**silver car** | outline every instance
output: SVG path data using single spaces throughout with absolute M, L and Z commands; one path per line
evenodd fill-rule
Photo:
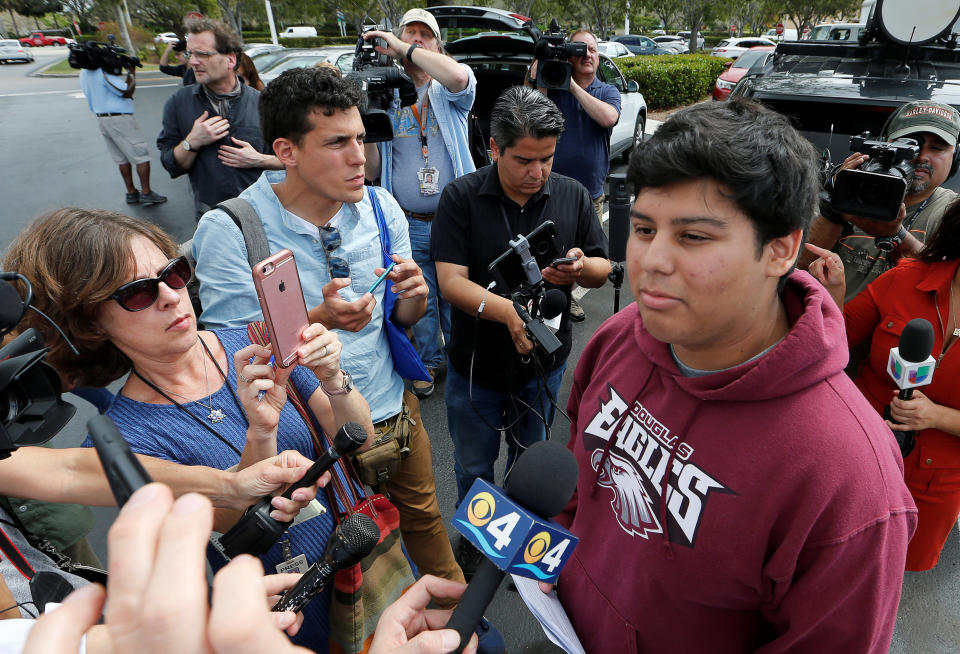
M 259 71 L 261 80 L 266 84 L 280 75 L 283 71 L 296 68 L 313 66 L 319 63 L 329 63 L 334 65 L 342 72 L 348 72 L 352 69 L 355 47 L 351 46 L 335 46 L 313 49 L 304 49 L 291 51 L 271 64 Z
M 24 47 L 18 40 L 0 40 L 0 63 L 4 63 L 8 62 L 17 61 L 24 63 L 29 63 L 34 61 L 34 57 L 29 48 Z

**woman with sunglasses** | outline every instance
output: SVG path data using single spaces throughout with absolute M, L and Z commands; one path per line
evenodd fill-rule
M 155 226 L 113 212 L 70 208 L 53 211 L 26 228 L 10 247 L 3 265 L 26 276 L 33 285 L 33 305 L 58 323 L 80 352 L 74 357 L 58 334 L 34 312 L 29 312 L 20 326 L 40 329 L 50 349 L 47 361 L 61 373 L 66 385 L 104 386 L 130 373 L 108 412 L 135 452 L 190 465 L 243 468 L 282 449 L 295 449 L 314 459 L 313 441 L 299 413 L 286 399 L 285 383 L 290 379 L 308 403 L 324 432 L 332 435 L 342 423 L 355 420 L 373 432 L 368 405 L 339 367 L 340 340 L 318 323 L 306 328 L 297 366 L 284 369 L 269 366 L 270 349 L 250 344 L 246 329 L 199 331 L 186 287 L 192 272 L 169 237 Z M 261 560 L 267 572 L 304 568 L 321 556 L 334 525 L 327 506 L 326 512 L 292 526 Z M 306 606 L 304 623 L 294 641 L 320 651 L 327 651 L 329 594 L 323 593 Z M 218 515 L 217 531 L 225 531 L 238 515 Z M 222 558 L 210 557 L 213 567 L 223 566 Z M 323 492 L 317 498 L 324 506 Z

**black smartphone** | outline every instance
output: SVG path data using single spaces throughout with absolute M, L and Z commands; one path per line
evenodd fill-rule
M 562 265 L 573 263 L 577 261 L 577 257 L 561 257 L 557 258 L 550 262 L 549 266 L 555 268 Z
M 553 222 L 548 220 L 540 224 L 526 236 L 531 254 L 536 261 L 540 269 L 546 268 L 556 259 L 562 256 L 565 250 Z M 489 265 L 489 269 L 497 283 L 499 292 L 504 293 L 510 292 L 527 280 L 520 256 L 511 247 Z
M 141 487 L 153 481 L 130 449 L 127 443 L 112 420 L 106 416 L 100 415 L 88 420 L 87 427 L 110 486 L 119 507 L 122 507 L 134 492 Z

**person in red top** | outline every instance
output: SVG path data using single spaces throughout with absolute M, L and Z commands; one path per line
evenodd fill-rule
M 956 389 L 960 378 L 960 348 L 955 347 L 960 329 L 960 204 L 955 202 L 948 208 L 938 228 L 916 258 L 902 260 L 896 267 L 882 274 L 843 308 L 849 346 L 871 339 L 869 358 L 854 382 L 881 415 L 888 405 L 896 423 L 887 421 L 893 431 L 916 431 L 915 447 L 904 460 L 905 479 L 919 510 L 918 528 L 908 547 L 906 570 L 921 571 L 936 567 L 942 548 L 960 513 L 960 396 Z M 890 348 L 898 346 L 900 334 L 908 320 L 921 317 L 933 324 L 935 339 L 932 355 L 938 360 L 931 384 L 914 390 L 912 400 L 903 401 L 897 397 L 898 390 L 886 369 Z M 816 275 L 826 282 L 834 297 L 842 297 L 843 269 L 823 255 L 817 264 L 834 266 L 830 271 Z

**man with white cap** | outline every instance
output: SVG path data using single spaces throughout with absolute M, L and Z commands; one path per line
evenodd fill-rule
M 418 99 L 414 105 L 401 107 L 397 91 L 388 113 L 391 117 L 394 136 L 393 141 L 367 145 L 366 177 L 371 180 L 380 179 L 380 184 L 394 195 L 407 217 L 413 257 L 422 270 L 429 288 L 428 306 L 425 315 L 412 327 L 418 353 L 434 379 L 443 358 L 439 343 L 440 330 L 448 342 L 450 328 L 449 305 L 439 297 L 435 265 L 430 258 L 431 223 L 444 186 L 453 179 L 476 170 L 469 150 L 468 117 L 475 98 L 476 78 L 469 66 L 459 63 L 444 53 L 437 19 L 425 9 L 408 10 L 401 20 L 399 37 L 387 31 L 372 31 L 365 34 L 364 39 L 382 38 L 387 47 L 377 46 L 377 50 L 398 60 L 417 87 Z M 412 390 L 421 399 L 433 393 L 434 382 L 414 381 Z
M 846 280 L 846 301 L 850 300 L 882 273 L 892 267 L 900 257 L 913 257 L 921 250 L 925 237 L 937 227 L 946 209 L 959 195 L 940 186 L 957 171 L 959 158 L 960 113 L 952 106 L 930 101 L 913 101 L 902 106 L 890 117 L 884 138 L 891 141 L 903 137 L 915 139 L 920 147 L 919 155 L 912 162 L 915 172 L 909 184 L 900 216 L 894 221 L 880 221 L 847 214 L 816 217 L 811 225 L 808 241 L 815 245 L 834 250 L 843 261 Z M 858 168 L 869 159 L 868 155 L 854 153 L 844 161 L 841 168 Z M 800 258 L 800 266 L 805 269 L 815 257 L 806 251 Z

